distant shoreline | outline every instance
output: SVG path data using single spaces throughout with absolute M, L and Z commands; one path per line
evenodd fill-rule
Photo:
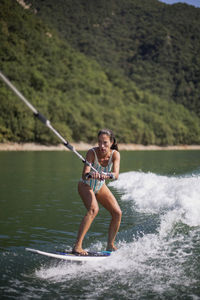
M 61 144 L 54 146 L 53 145 L 49 146 L 39 144 L 31 143 L 0 143 L 0 151 L 61 151 L 68 150 L 65 146 Z M 147 146 L 139 144 L 134 144 L 128 143 L 130 144 L 119 144 L 119 150 L 136 151 L 140 151 L 153 150 L 151 151 L 160 150 L 200 150 L 200 145 L 183 145 L 163 146 L 149 145 Z M 94 145 L 81 142 L 79 143 L 71 143 L 75 148 L 78 151 L 86 151 L 96 145 Z

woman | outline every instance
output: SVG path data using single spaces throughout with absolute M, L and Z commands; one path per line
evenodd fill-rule
M 82 221 L 80 226 L 76 243 L 73 249 L 73 253 L 83 255 L 88 255 L 87 251 L 83 250 L 82 243 L 84 238 L 99 210 L 98 202 L 109 211 L 112 217 L 109 229 L 108 237 L 107 250 L 112 251 L 117 250 L 114 244 L 115 238 L 120 226 L 121 218 L 121 210 L 115 198 L 105 183 L 105 179 L 118 179 L 120 164 L 120 156 L 114 135 L 112 131 L 107 129 L 103 129 L 98 134 L 98 146 L 89 150 L 86 156 L 86 160 L 98 171 L 96 172 L 92 171 L 90 166 L 85 164 L 83 170 L 81 179 L 78 185 L 78 190 L 80 195 L 87 210 L 87 212 Z

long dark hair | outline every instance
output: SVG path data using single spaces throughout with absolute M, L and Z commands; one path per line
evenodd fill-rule
M 118 149 L 118 145 L 117 144 L 116 139 L 112 130 L 108 129 L 103 129 L 99 131 L 98 136 L 98 138 L 101 134 L 105 134 L 109 136 L 110 137 L 110 141 L 112 142 L 111 148 L 110 146 L 111 149 L 119 151 Z

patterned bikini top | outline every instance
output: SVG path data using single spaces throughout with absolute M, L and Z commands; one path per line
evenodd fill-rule
M 94 152 L 95 158 L 94 163 L 93 161 L 92 165 L 99 173 L 104 172 L 109 173 L 107 172 L 111 172 L 113 164 L 112 159 L 113 154 L 115 150 L 112 150 L 111 155 L 108 162 L 107 166 L 103 167 L 103 165 L 102 167 L 98 160 L 98 158 L 96 152 L 94 148 L 92 148 L 93 152 Z M 92 170 L 91 172 L 93 172 Z
M 96 152 L 94 148 L 92 148 L 93 151 L 95 156 L 94 163 L 93 161 L 92 166 L 100 173 L 102 172 L 109 173 L 111 172 L 113 164 L 112 159 L 113 154 L 115 150 L 113 150 L 109 159 L 107 166 L 103 167 L 99 162 L 98 159 Z M 101 188 L 105 182 L 105 180 L 100 180 L 91 178 L 85 181 L 84 182 L 89 185 L 94 192 L 95 193 L 97 193 Z M 95 171 L 91 170 L 90 174 L 94 172 Z

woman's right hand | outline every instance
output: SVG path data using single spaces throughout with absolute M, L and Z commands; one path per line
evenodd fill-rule
M 93 179 L 102 180 L 103 180 L 105 179 L 101 176 L 103 175 L 97 172 L 93 172 L 91 176 Z

